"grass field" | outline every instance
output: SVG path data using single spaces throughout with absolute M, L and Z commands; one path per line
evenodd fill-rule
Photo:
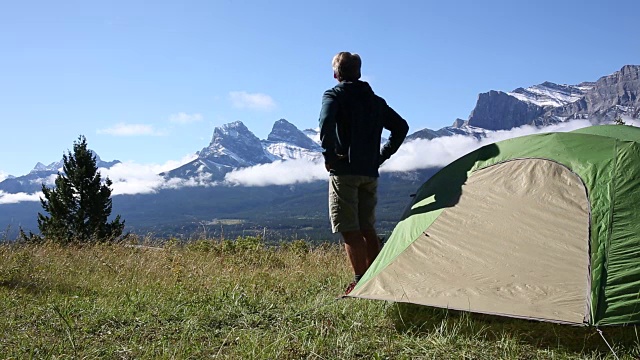
M 334 300 L 351 278 L 343 251 L 336 243 L 312 248 L 300 241 L 277 247 L 267 247 L 254 237 L 235 241 L 200 240 L 186 245 L 167 243 L 161 249 L 118 245 L 98 245 L 67 247 L 52 245 L 0 245 L 0 359 L 204 359 L 208 358 L 237 359 L 581 359 L 634 359 L 640 357 L 640 346 L 635 327 L 603 328 L 604 335 L 615 352 L 615 356 L 594 328 L 576 327 L 449 311 L 396 303 L 356 299 Z

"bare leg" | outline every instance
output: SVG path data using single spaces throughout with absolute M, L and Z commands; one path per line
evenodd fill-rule
M 345 243 L 345 249 L 355 275 L 363 275 L 366 271 L 368 267 L 367 259 L 368 257 L 368 251 L 365 239 L 361 231 L 349 231 L 343 232 L 341 234 Z
M 367 269 L 369 268 L 377 256 L 380 251 L 380 242 L 375 229 L 368 229 L 364 230 L 360 230 L 365 240 L 366 246 L 366 265 Z

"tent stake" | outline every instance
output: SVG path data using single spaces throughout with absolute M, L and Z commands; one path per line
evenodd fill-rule
M 609 348 L 612 353 L 617 360 L 619 360 L 619 358 L 616 354 L 615 352 L 607 341 L 602 332 L 599 328 L 596 328 L 597 331 L 600 335 L 604 341 L 605 343 Z

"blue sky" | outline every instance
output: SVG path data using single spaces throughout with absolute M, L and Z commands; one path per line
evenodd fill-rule
M 426 128 L 436 129 L 449 125 L 457 118 L 468 118 L 479 93 L 493 89 L 507 91 L 548 81 L 565 84 L 593 81 L 618 70 L 625 64 L 640 64 L 640 45 L 637 38 L 638 1 L 339 1 L 254 1 L 249 0 L 152 2 L 130 1 L 26 1 L 4 2 L 0 5 L 0 116 L 2 131 L 0 146 L 0 177 L 26 175 L 38 161 L 47 164 L 59 160 L 81 133 L 86 136 L 89 144 L 104 160 L 116 159 L 150 167 L 179 161 L 208 145 L 215 127 L 240 119 L 261 139 L 266 138 L 274 122 L 283 117 L 302 129 L 316 127 L 322 92 L 336 83 L 332 77 L 331 56 L 340 51 L 358 52 L 363 57 L 363 76 L 410 124 L 411 132 Z

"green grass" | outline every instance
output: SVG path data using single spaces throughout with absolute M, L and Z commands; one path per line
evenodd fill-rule
M 61 247 L 54 245 L 0 245 L 0 358 L 5 359 L 191 359 L 214 358 L 245 359 L 610 359 L 616 359 L 595 329 L 536 322 L 449 311 L 404 304 L 358 299 L 334 300 L 351 278 L 350 271 L 342 249 L 337 244 L 309 248 L 303 241 L 271 249 L 251 237 L 237 242 L 201 240 L 185 246 L 168 243 L 161 250 L 113 245 L 96 245 L 77 247 Z M 640 348 L 634 327 L 604 328 L 604 334 L 619 358 L 633 359 L 639 356 Z

